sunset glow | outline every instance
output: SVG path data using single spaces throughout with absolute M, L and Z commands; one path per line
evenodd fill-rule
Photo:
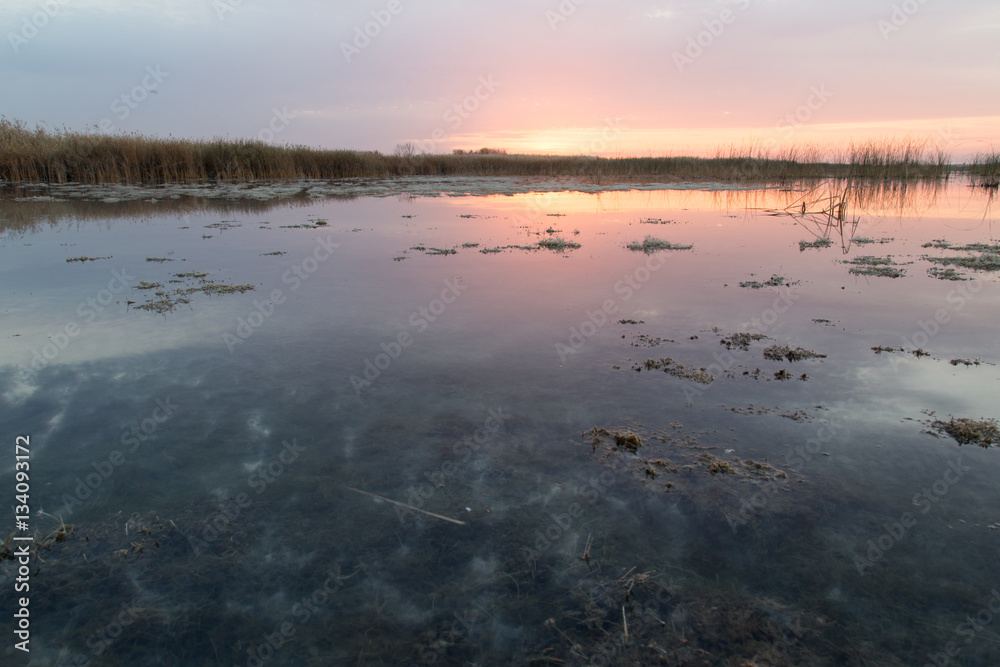
M 807 147 L 833 153 L 853 142 L 885 137 L 918 139 L 959 159 L 1000 144 L 1000 57 L 994 43 L 1000 27 L 1000 6 L 981 0 L 942 3 L 847 2 L 827 5 L 776 0 L 586 2 L 582 0 L 543 3 L 515 0 L 502 6 L 392 1 L 332 4 L 301 0 L 285 3 L 178 0 L 168 3 L 102 1 L 54 3 L 47 10 L 31 0 L 5 2 L 0 14 L 8 54 L 0 63 L 6 87 L 2 114 L 34 125 L 193 138 L 256 138 L 267 142 L 390 152 L 408 141 L 424 153 L 493 147 L 513 152 L 606 155 L 714 155 L 720 146 Z

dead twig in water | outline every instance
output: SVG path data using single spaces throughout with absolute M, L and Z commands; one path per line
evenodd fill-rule
M 372 493 L 344 485 L 337 484 L 342 488 L 400 506 L 408 509 L 417 512 L 437 518 L 446 521 L 460 525 L 465 525 L 465 522 L 421 509 L 411 505 L 397 501 Z

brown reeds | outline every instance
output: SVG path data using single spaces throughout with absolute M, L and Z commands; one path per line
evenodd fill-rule
M 137 134 L 111 135 L 64 130 L 29 129 L 24 123 L 2 119 L 0 123 L 0 182 L 12 183 L 151 184 L 226 181 L 363 178 L 418 175 L 575 177 L 603 181 L 709 181 L 774 183 L 835 177 L 852 180 L 892 180 L 937 179 L 949 176 L 948 156 L 913 142 L 873 142 L 852 148 L 838 161 L 824 161 L 818 151 L 792 147 L 780 153 L 756 146 L 723 148 L 712 158 L 680 157 L 628 157 L 606 158 L 590 156 L 509 155 L 497 150 L 452 154 L 413 154 L 402 150 L 391 156 L 374 151 L 326 150 L 290 145 L 274 145 L 256 140 L 190 140 L 148 137 Z M 996 166 L 996 157 L 982 162 Z
M 969 171 L 973 179 L 974 184 L 981 187 L 992 189 L 1000 188 L 1000 153 L 993 151 L 987 152 L 980 152 L 975 155 L 969 166 Z

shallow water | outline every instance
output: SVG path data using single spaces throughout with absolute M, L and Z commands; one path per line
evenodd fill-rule
M 837 184 L 806 190 L 570 192 L 484 196 L 382 197 L 220 210 L 193 204 L 134 217 L 123 204 L 4 202 L 0 266 L 4 306 L 0 329 L 0 422 L 5 439 L 30 434 L 31 526 L 40 540 L 66 524 L 68 535 L 41 548 L 31 567 L 31 664 L 545 664 L 652 664 L 995 664 L 1000 656 L 1000 574 L 1000 498 L 997 451 L 929 432 L 935 418 L 998 418 L 997 273 L 960 269 L 962 280 L 937 280 L 925 256 L 972 256 L 972 252 L 922 247 L 932 241 L 995 244 L 990 194 L 957 182 L 941 188 L 857 194 L 842 219 L 825 214 Z M 165 313 L 140 310 L 156 291 L 204 287 L 201 271 L 206 281 L 256 287 L 243 294 L 192 293 Z M 851 275 L 847 261 L 866 255 L 891 258 L 905 274 L 899 278 Z M 644 444 L 635 455 L 587 432 L 594 427 L 638 433 Z M 795 362 L 766 360 L 762 351 L 778 343 L 827 355 Z M 625 246 L 650 234 L 690 249 L 635 252 Z M 680 376 L 632 367 L 665 357 L 688 370 Z M 737 332 L 763 334 L 744 351 L 719 344 Z M 522 249 L 555 237 L 581 245 L 573 250 Z M 0 462 L 2 489 L 15 489 L 14 456 Z M 3 560 L 3 586 L 13 588 L 17 563 Z M 781 284 L 748 289 L 738 283 L 776 276 Z M 700 369 L 715 376 L 708 385 L 689 378 Z M 829 247 L 799 248 L 824 236 Z

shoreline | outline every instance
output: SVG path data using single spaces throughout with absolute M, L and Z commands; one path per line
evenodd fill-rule
M 575 192 L 591 194 L 640 190 L 645 191 L 742 191 L 791 188 L 795 186 L 763 183 L 726 183 L 715 181 L 644 182 L 611 180 L 600 183 L 574 177 L 414 176 L 376 178 L 312 179 L 244 181 L 189 184 L 182 183 L 155 185 L 54 183 L 25 183 L 0 185 L 0 199 L 6 203 L 39 203 L 81 201 L 111 204 L 140 201 L 155 202 L 186 198 L 264 202 L 287 200 L 317 200 L 337 198 L 381 197 L 407 195 L 416 197 L 505 196 L 534 193 Z

